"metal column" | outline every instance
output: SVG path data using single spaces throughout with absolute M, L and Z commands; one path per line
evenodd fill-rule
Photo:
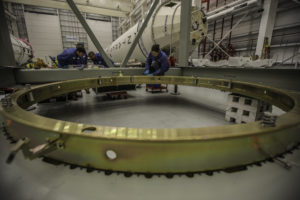
M 159 0 L 155 0 L 152 5 L 141 27 L 133 41 L 129 50 L 127 54 L 123 60 L 121 66 L 121 67 L 125 67 L 135 48 L 147 25 L 155 9 L 159 2 Z
M 259 33 L 257 42 L 256 51 L 255 55 L 261 56 L 264 45 L 264 42 L 265 38 L 269 38 L 268 39 L 269 44 L 271 44 L 271 40 L 275 22 L 276 14 L 277 10 L 278 0 L 264 0 L 264 6 L 263 4 L 264 11 L 263 11 L 260 23 Z
M 1 49 L 0 60 L 0 67 L 13 66 L 15 66 L 16 62 L 15 64 L 14 52 L 12 46 L 11 40 L 10 39 L 10 35 L 7 24 L 6 20 L 4 7 L 3 2 L 4 1 L 0 1 L 0 25 L 1 29 L 0 34 L 0 45 L 3 50 L 3 52 Z
M 190 34 L 191 14 L 191 8 L 192 0 L 182 0 L 181 3 L 181 7 L 180 26 L 180 34 L 179 53 L 179 65 L 184 67 L 188 66 L 189 49 L 190 43 Z
M 73 1 L 74 0 L 67 0 L 67 2 L 74 13 L 82 25 L 89 36 L 91 40 L 95 46 L 102 56 L 104 60 L 107 64 L 109 67 L 113 67 L 113 66 L 110 60 L 102 47 L 94 34 L 87 23 L 77 7 Z
M 205 58 L 206 50 L 207 39 L 205 36 L 203 43 L 202 58 Z M 208 14 L 210 4 L 210 0 L 205 1 L 207 2 L 206 11 Z

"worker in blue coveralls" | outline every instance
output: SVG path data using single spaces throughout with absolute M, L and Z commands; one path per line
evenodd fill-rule
M 148 76 L 163 76 L 165 72 L 169 70 L 169 66 L 168 57 L 165 52 L 163 52 L 158 44 L 154 44 L 151 49 L 151 51 L 148 56 L 145 65 L 145 70 L 144 74 Z M 161 84 L 148 84 L 147 83 L 146 88 L 150 87 L 155 88 L 161 88 Z
M 107 68 L 109 67 L 100 53 L 96 53 L 96 54 L 92 51 L 88 53 L 89 58 L 92 60 L 95 65 L 102 65 Z M 109 60 L 113 63 L 111 64 L 114 64 L 112 60 Z
M 87 57 L 85 49 L 83 47 L 80 47 L 76 48 L 71 48 L 65 49 L 62 53 L 57 56 L 58 63 L 58 67 L 61 68 L 67 68 L 69 64 L 70 65 L 77 65 L 82 67 L 83 65 L 87 65 Z
M 160 46 L 158 44 L 154 44 L 152 47 L 145 64 L 145 70 L 144 74 L 150 76 L 160 76 L 164 75 L 165 72 L 169 70 L 169 66 L 168 57 L 164 51 L 160 50 Z

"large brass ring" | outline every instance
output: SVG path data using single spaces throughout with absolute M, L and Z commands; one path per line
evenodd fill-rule
M 15 140 L 26 137 L 30 139 L 29 147 L 33 148 L 48 141 L 59 141 L 59 147 L 43 156 L 71 164 L 106 170 L 142 173 L 181 173 L 218 170 L 254 163 L 279 155 L 290 149 L 300 141 L 300 94 L 274 88 L 250 83 L 218 79 L 193 77 L 175 76 L 150 77 L 146 76 L 121 76 L 119 77 L 103 77 L 64 81 L 23 89 L 5 98 L 0 108 L 0 112 L 4 118 L 5 124 L 9 133 Z M 25 111 L 27 107 L 51 97 L 86 88 L 92 88 L 132 84 L 174 84 L 210 88 L 244 95 L 262 100 L 278 107 L 287 112 L 278 117 L 273 127 L 262 126 L 261 121 L 244 124 L 197 128 L 168 128 L 164 129 L 152 128 L 111 127 L 77 123 L 47 118 Z

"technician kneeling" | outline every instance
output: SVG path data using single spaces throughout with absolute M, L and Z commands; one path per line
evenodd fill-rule
M 168 71 L 169 67 L 168 57 L 165 52 L 163 52 L 160 48 L 158 44 L 154 44 L 156 45 L 153 45 L 150 53 L 149 54 L 145 64 L 145 69 L 146 69 L 144 73 L 146 75 L 151 76 L 155 75 L 160 76 L 164 75 L 165 72 Z
M 58 64 L 59 68 L 67 68 L 69 64 L 70 65 L 75 65 L 79 66 L 86 65 L 87 63 L 87 57 L 85 49 L 83 47 L 79 47 L 77 48 L 69 48 L 65 50 L 60 54 L 57 56 Z
M 92 50 L 88 55 L 91 60 L 92 60 L 95 65 L 102 65 L 107 68 L 109 67 L 100 53 L 96 53 L 96 55 Z M 114 63 L 110 58 L 111 63 L 114 64 Z

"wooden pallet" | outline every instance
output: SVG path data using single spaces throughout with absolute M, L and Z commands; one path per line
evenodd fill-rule
M 146 91 L 149 92 L 153 93 L 158 92 L 168 92 L 168 85 L 164 85 L 166 86 L 159 84 L 147 84 L 146 87 Z

